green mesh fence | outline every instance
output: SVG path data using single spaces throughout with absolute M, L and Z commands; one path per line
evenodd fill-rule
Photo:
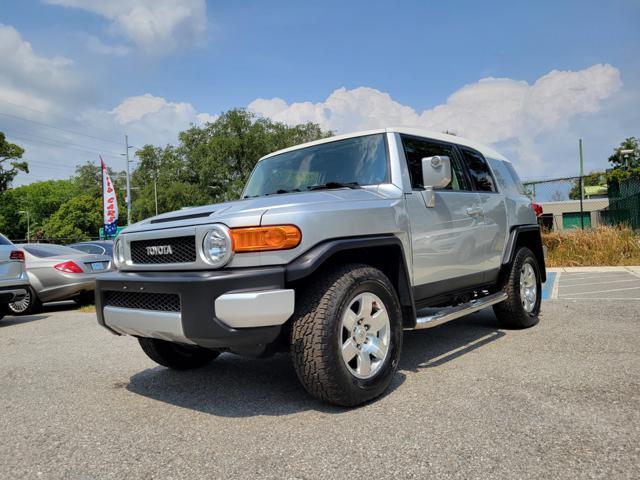
M 600 212 L 602 222 L 611 225 L 617 225 L 622 224 L 627 225 L 636 230 L 640 229 L 640 175 L 635 175 L 624 180 L 620 181 L 611 180 L 608 186 L 609 208 Z

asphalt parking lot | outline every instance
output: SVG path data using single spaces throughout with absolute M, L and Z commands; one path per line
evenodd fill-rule
M 577 301 L 571 284 L 590 282 L 562 274 L 555 294 L 561 298 L 545 301 L 540 325 L 525 331 L 499 330 L 492 312 L 483 312 L 428 330 L 406 334 L 402 363 L 389 393 L 374 403 L 355 410 L 328 407 L 308 397 L 298 383 L 287 354 L 260 361 L 226 354 L 204 370 L 178 373 L 158 367 L 143 355 L 134 339 L 113 336 L 96 325 L 94 315 L 70 310 L 63 306 L 48 307 L 44 314 L 0 320 L 0 478 L 386 478 L 640 478 L 640 302 L 629 296 L 623 301 Z

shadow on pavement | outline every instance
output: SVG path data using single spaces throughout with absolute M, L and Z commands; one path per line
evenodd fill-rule
M 268 359 L 251 359 L 224 353 L 209 366 L 199 370 L 175 371 L 160 367 L 150 368 L 132 376 L 126 389 L 131 392 L 173 405 L 223 417 L 247 417 L 261 415 L 276 416 L 311 410 L 334 414 L 344 413 L 347 409 L 326 405 L 314 399 L 304 391 L 295 374 L 289 355 L 281 354 Z M 404 338 L 403 354 L 399 370 L 385 395 L 390 394 L 402 385 L 406 377 L 404 371 L 418 371 L 423 368 L 435 368 L 500 338 L 506 334 L 498 330 L 497 322 L 492 312 L 483 312 L 427 330 L 407 333 Z
M 43 305 L 42 311 L 36 314 L 24 315 L 15 315 L 7 314 L 0 322 L 0 327 L 5 327 L 13 325 L 17 325 L 45 319 L 49 318 L 51 313 L 66 311 L 76 310 L 80 307 L 75 302 L 71 301 L 63 301 L 61 302 L 54 302 Z

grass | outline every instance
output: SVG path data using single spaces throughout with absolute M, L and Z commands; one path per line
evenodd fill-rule
M 547 232 L 542 234 L 543 244 L 547 247 L 546 266 L 551 267 L 594 266 L 621 266 L 640 265 L 640 237 L 627 227 L 621 227 L 600 226 L 586 230 L 577 229 L 560 232 Z
M 83 313 L 95 313 L 96 311 L 95 305 L 91 304 L 89 305 L 84 305 L 82 306 L 77 310 Z

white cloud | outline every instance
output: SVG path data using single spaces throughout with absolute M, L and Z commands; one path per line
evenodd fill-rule
M 551 71 L 532 84 L 507 78 L 486 78 L 465 86 L 451 95 L 446 102 L 431 109 L 419 112 L 392 99 L 390 95 L 372 88 L 361 87 L 350 90 L 343 88 L 335 90 L 325 101 L 317 103 L 303 102 L 289 104 L 281 98 L 257 99 L 249 104 L 249 109 L 282 122 L 292 124 L 309 121 L 319 123 L 322 127 L 340 132 L 392 126 L 412 126 L 438 131 L 449 131 L 489 144 L 507 142 L 512 145 L 520 161 L 533 164 L 532 171 L 542 168 L 542 161 L 535 141 L 539 135 L 568 127 L 570 120 L 579 115 L 599 111 L 604 101 L 614 95 L 622 86 L 619 71 L 610 65 L 595 65 L 580 71 Z
M 66 58 L 60 56 L 52 57 L 45 57 L 37 54 L 33 49 L 30 43 L 24 40 L 16 29 L 11 26 L 0 24 L 0 57 L 2 61 L 0 65 L 0 100 L 26 106 L 30 108 L 47 109 L 51 107 L 55 96 L 62 101 L 72 96 L 79 85 L 78 79 L 69 68 L 73 62 Z
M 112 44 L 107 44 L 97 37 L 93 35 L 85 34 L 80 34 L 79 36 L 83 41 L 88 51 L 102 55 L 108 55 L 120 57 L 126 56 L 131 52 L 131 48 L 124 45 Z
M 190 46 L 200 43 L 203 39 L 207 24 L 205 0 L 44 0 L 50 4 L 83 9 L 104 17 L 111 21 L 111 27 L 112 31 L 123 35 L 147 53 L 159 55 L 183 46 Z

